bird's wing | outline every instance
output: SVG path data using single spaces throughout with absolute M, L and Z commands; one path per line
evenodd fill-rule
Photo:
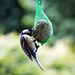
M 40 69 L 44 71 L 44 70 L 37 57 L 37 53 L 36 55 L 37 51 L 36 52 L 32 52 L 31 50 L 31 54 L 34 59 L 40 68 Z
M 32 60 L 32 56 L 31 55 L 32 53 L 31 52 L 25 39 L 23 36 L 20 36 L 20 43 L 23 50 L 28 57 Z
M 40 64 L 39 60 L 38 61 L 37 54 L 36 53 L 37 53 L 37 47 L 36 50 L 30 50 L 29 46 L 28 45 L 25 39 L 23 36 L 20 37 L 20 44 L 21 44 L 22 48 L 25 53 L 32 60 L 32 56 L 35 60 L 40 68 L 44 71 L 43 67 L 41 66 L 41 64 Z M 36 44 L 35 45 L 36 45 Z M 38 47 L 38 46 L 37 46 Z M 35 51 L 35 52 L 34 52 Z

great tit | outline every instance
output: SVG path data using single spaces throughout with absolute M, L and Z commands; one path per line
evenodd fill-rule
M 34 59 L 37 63 L 40 68 L 44 71 L 44 70 L 41 65 L 37 57 L 37 49 L 39 48 L 39 44 L 38 46 L 35 41 L 37 41 L 31 37 L 32 35 L 32 29 L 26 29 L 24 30 L 20 33 L 20 43 L 23 50 L 28 57 L 33 61 L 32 57 L 33 59 L 34 57 Z

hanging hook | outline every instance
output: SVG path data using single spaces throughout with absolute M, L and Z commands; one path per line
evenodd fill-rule
M 42 4 L 42 0 L 37 0 L 38 4 L 42 5 L 40 4 Z

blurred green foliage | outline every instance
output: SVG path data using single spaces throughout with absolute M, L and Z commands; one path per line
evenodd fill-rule
M 45 70 L 45 72 L 42 71 L 34 61 L 32 62 L 25 54 L 21 48 L 19 41 L 19 35 L 11 33 L 11 34 L 6 35 L 2 36 L 0 34 L 0 40 L 1 38 L 0 45 L 0 75 L 75 75 L 75 54 L 73 54 L 70 50 L 66 50 L 68 51 L 67 54 L 68 55 L 60 56 L 57 58 L 52 56 L 54 56 L 54 52 L 50 58 L 51 52 L 50 50 L 49 51 L 49 52 L 47 52 L 48 50 L 47 49 L 51 49 L 47 45 L 45 50 L 45 46 L 42 47 L 38 52 L 38 54 L 39 52 L 38 57 L 41 63 Z M 42 50 L 42 53 L 40 52 L 39 51 Z M 53 50 L 56 51 L 56 48 Z
M 8 33 L 12 31 L 20 31 L 21 29 L 20 28 L 24 29 L 23 28 L 23 26 L 21 24 L 21 18 L 24 12 L 23 11 L 18 4 L 16 0 L 0 0 L 0 33 L 4 33 L 4 34 Z
M 53 56 L 51 60 L 50 58 L 46 52 L 45 53 L 47 54 L 44 54 L 44 51 L 41 52 L 48 57 L 46 59 L 45 55 L 44 58 L 41 54 L 41 56 L 39 56 L 43 64 L 46 71 L 44 72 L 41 71 L 38 66 L 34 66 L 36 65 L 35 63 L 30 61 L 26 56 L 22 50 L 20 46 L 19 39 L 19 35 L 18 35 L 15 33 L 15 35 L 11 34 L 10 35 L 7 33 L 14 32 L 15 32 L 20 33 L 23 29 L 28 28 L 32 28 L 34 24 L 35 15 L 36 5 L 36 0 L 0 0 L 0 39 L 1 39 L 0 42 L 0 75 L 75 75 L 75 0 L 43 0 L 44 11 L 51 21 L 52 21 L 54 30 L 54 34 L 52 38 L 47 44 L 46 47 L 47 45 L 52 46 L 53 49 L 55 47 L 53 46 L 58 39 L 67 37 L 67 38 L 71 37 L 70 42 L 68 44 L 69 47 L 71 48 L 66 55 L 67 56 L 60 57 L 54 61 L 52 63 L 53 58 Z M 1 35 L 2 34 L 8 34 L 6 35 Z M 54 53 L 56 54 L 58 52 Z M 44 64 L 43 61 L 45 62 Z M 42 46 L 44 47 L 46 46 Z M 49 46 L 48 48 L 50 48 Z M 44 49 L 46 48 L 42 48 Z M 56 50 L 56 48 L 54 49 Z
M 33 27 L 34 23 L 35 14 L 36 2 L 37 4 L 36 0 L 10 0 L 12 1 L 8 0 L 0 0 L 0 33 L 8 33 L 12 31 L 16 31 L 21 32 L 22 29 L 29 28 Z M 60 38 L 60 37 L 64 37 L 65 36 L 70 35 L 74 36 L 75 30 L 74 31 L 75 27 L 75 1 L 73 0 L 65 0 L 67 1 L 63 0 L 43 0 L 43 2 L 44 10 L 47 16 L 49 17 L 53 24 L 54 30 L 54 35 Z

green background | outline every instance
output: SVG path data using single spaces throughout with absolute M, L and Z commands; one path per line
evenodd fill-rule
M 28 28 L 32 28 L 34 24 L 35 17 L 35 13 L 37 1 L 35 0 L 0 0 L 0 75 L 75 75 L 75 1 L 73 0 L 43 0 L 43 5 L 45 14 L 46 14 L 51 21 L 53 25 L 53 29 L 54 31 L 52 39 L 48 42 L 42 46 L 38 49 L 37 55 L 40 62 L 44 68 L 45 69 L 45 73 L 44 71 L 43 73 L 37 65 L 35 61 L 31 62 L 27 56 L 26 56 L 21 48 L 19 40 L 20 36 L 21 35 L 19 35 L 22 30 Z

